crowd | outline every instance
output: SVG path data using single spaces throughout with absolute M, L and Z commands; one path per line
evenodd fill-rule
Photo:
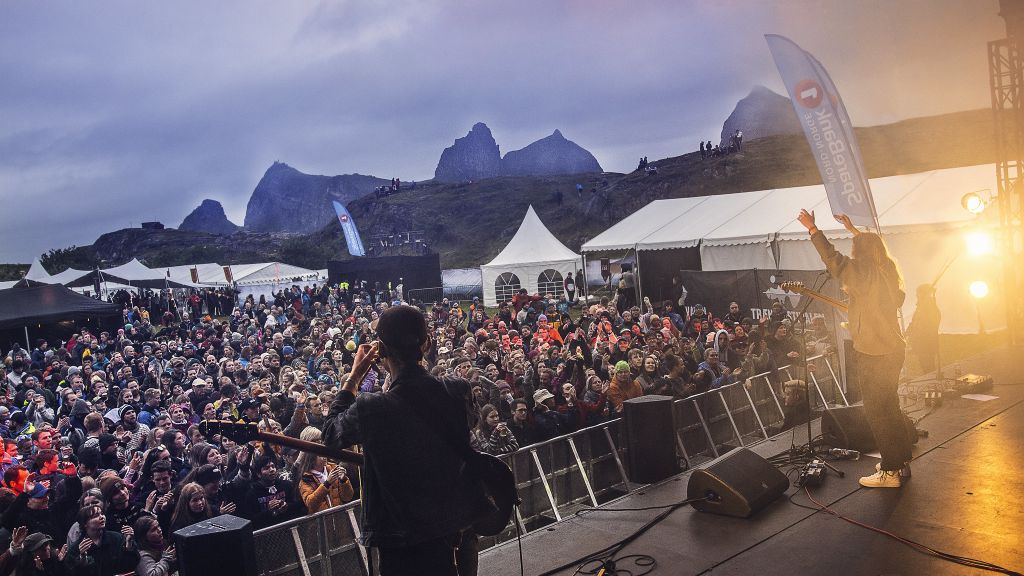
M 0 436 L 4 437 L 0 506 L 0 574 L 170 574 L 176 569 L 176 553 L 168 538 L 173 531 L 224 512 L 250 519 L 258 529 L 359 498 L 358 468 L 268 443 L 239 444 L 224 435 L 205 436 L 197 423 L 206 418 L 256 423 L 261 430 L 319 442 L 323 425 L 341 384 L 348 377 L 358 345 L 374 341 L 373 322 L 385 308 L 404 301 L 403 288 L 357 283 L 299 288 L 224 307 L 224 291 L 196 295 L 182 310 L 166 295 L 126 303 L 123 326 L 109 331 L 82 329 L 66 342 L 38 341 L 31 351 L 17 346 L 5 353 L 0 371 Z M 647 394 L 666 394 L 681 398 L 736 382 L 794 360 L 805 352 L 780 306 L 771 321 L 753 322 L 735 302 L 719 316 L 697 304 L 689 315 L 673 301 L 633 303 L 626 290 L 610 299 L 580 303 L 574 290 L 556 295 L 527 294 L 524 289 L 490 312 L 478 302 L 414 302 L 427 318 L 431 342 L 423 363 L 432 374 L 459 377 L 470 382 L 477 421 L 470 435 L 474 449 L 499 455 L 617 417 L 628 399 Z M 357 385 L 362 392 L 377 392 L 389 386 L 389 375 L 378 366 Z M 820 346 L 830 338 L 823 323 L 813 326 L 812 346 Z

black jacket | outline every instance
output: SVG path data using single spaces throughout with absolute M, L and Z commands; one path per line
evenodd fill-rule
M 362 516 L 362 543 L 368 546 L 399 547 L 413 545 L 459 532 L 491 511 L 479 480 L 465 473 L 462 454 L 469 449 L 469 420 L 466 407 L 470 397 L 469 383 L 460 380 L 449 381 L 447 392 L 444 384 L 417 366 L 399 375 L 386 393 L 362 393 L 357 400 L 351 392 L 341 391 L 332 405 L 323 430 L 325 445 L 339 447 L 362 444 L 364 450 Z

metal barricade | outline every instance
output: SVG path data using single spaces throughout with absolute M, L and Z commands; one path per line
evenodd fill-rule
M 441 302 L 444 297 L 444 291 L 443 287 L 432 287 L 430 288 L 423 288 L 406 290 L 404 295 L 405 301 L 412 303 L 417 302 L 429 305 L 435 302 Z
M 522 503 L 509 526 L 500 535 L 480 540 L 481 550 L 516 537 L 518 527 L 524 534 L 542 528 L 589 506 L 597 506 L 626 494 L 640 486 L 629 481 L 624 463 L 627 450 L 623 420 L 619 418 L 520 449 L 516 453 L 500 456 L 512 469 Z M 791 365 L 751 376 L 745 380 L 674 401 L 675 437 L 678 457 L 690 468 L 699 466 L 734 448 L 747 446 L 766 439 L 781 431 L 787 413 L 781 383 L 803 373 L 803 367 Z M 341 576 L 366 574 L 366 550 L 357 544 L 359 500 L 348 504 L 255 532 L 258 567 L 262 576 Z M 810 366 L 808 387 L 813 409 L 849 405 L 831 356 L 821 355 L 807 359 Z

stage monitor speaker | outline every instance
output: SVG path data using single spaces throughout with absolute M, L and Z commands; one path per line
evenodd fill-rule
M 822 413 L 822 435 L 824 443 L 837 448 L 851 449 L 861 452 L 873 452 L 876 448 L 876 442 L 872 432 L 867 422 L 863 405 L 829 409 Z
M 225 514 L 193 524 L 174 532 L 180 576 L 223 576 L 227 575 L 254 576 L 258 573 L 256 562 L 252 523 L 248 520 Z
M 824 443 L 834 447 L 856 450 L 860 452 L 871 452 L 877 450 L 877 443 L 867 421 L 863 405 L 857 405 L 848 407 L 834 408 L 822 412 L 822 436 Z M 919 438 L 914 421 L 904 413 L 903 420 L 911 443 L 916 444 Z
M 673 398 L 669 396 L 647 395 L 624 401 L 624 422 L 626 430 L 627 456 L 627 474 L 631 482 L 640 483 L 654 483 L 680 473 L 679 459 L 676 455 L 675 433 L 673 415 Z
M 687 489 L 687 499 L 706 497 L 708 499 L 691 503 L 693 507 L 700 511 L 736 517 L 747 518 L 764 508 L 784 493 L 790 486 L 789 480 L 784 474 L 762 457 L 744 448 L 740 448 L 733 451 L 707 468 L 694 470 L 690 477 Z

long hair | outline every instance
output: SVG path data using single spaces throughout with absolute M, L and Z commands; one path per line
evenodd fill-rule
M 140 516 L 136 521 L 133 528 L 136 546 L 138 550 L 147 551 L 156 553 L 163 552 L 164 546 L 158 549 L 153 547 L 148 540 L 148 534 L 154 525 L 159 525 L 159 521 L 154 516 L 146 514 Z
M 479 411 L 479 420 L 476 428 L 483 434 L 485 438 L 489 438 L 491 433 L 493 432 L 493 429 L 487 421 L 487 417 L 493 412 L 498 412 L 495 406 L 486 403 Z
M 877 233 L 865 232 L 853 237 L 853 259 L 860 272 L 867 274 L 877 271 L 882 282 L 886 285 L 892 298 L 894 309 L 902 306 L 905 296 L 905 289 L 902 275 L 897 264 L 890 254 L 884 241 Z
M 211 511 L 207 501 L 204 511 L 198 514 L 193 513 L 189 506 L 190 500 L 197 495 L 201 495 L 206 501 L 206 494 L 204 488 L 198 483 L 193 482 L 185 484 L 180 493 L 171 520 L 171 532 L 210 517 Z
M 301 479 L 303 475 L 313 469 L 317 461 L 318 455 L 307 451 L 301 451 L 294 464 L 295 476 L 296 480 Z M 312 442 L 320 443 L 322 439 L 322 435 L 321 430 L 311 426 L 307 426 L 300 432 L 300 439 Z

